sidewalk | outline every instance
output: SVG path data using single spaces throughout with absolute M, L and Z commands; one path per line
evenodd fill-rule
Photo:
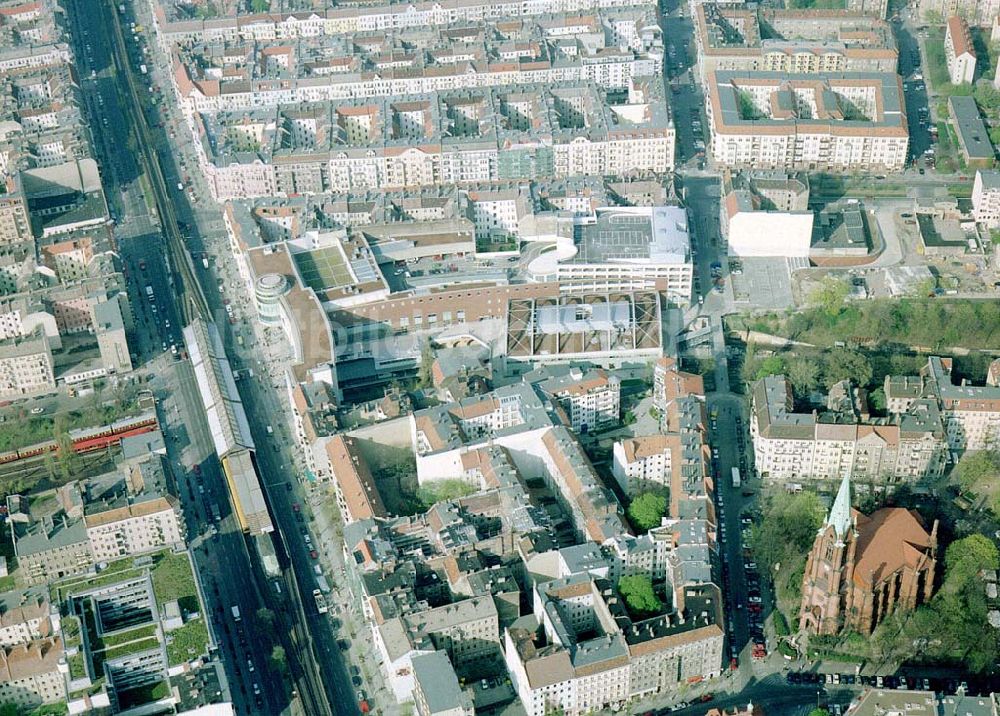
M 364 690 L 373 713 L 391 715 L 401 714 L 404 710 L 396 702 L 394 695 L 385 687 L 385 676 L 381 673 L 380 659 L 375 651 L 370 630 L 345 580 L 340 522 L 335 516 L 334 497 L 326 484 L 309 487 L 307 502 L 314 518 L 312 530 L 321 554 L 323 565 L 331 571 L 332 603 L 341 606 L 336 616 L 341 622 L 341 628 L 336 631 L 339 639 L 350 638 L 351 644 L 344 660 L 360 667 L 364 686 L 354 688 Z

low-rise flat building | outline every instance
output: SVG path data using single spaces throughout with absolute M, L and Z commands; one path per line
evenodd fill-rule
M 975 77 L 977 60 L 968 24 L 962 16 L 954 15 L 947 19 L 944 46 L 948 70 L 951 83 L 956 85 L 973 83 Z
M 901 81 L 896 74 L 851 72 L 790 75 L 780 72 L 716 70 L 709 75 L 707 86 L 707 112 L 712 131 L 711 156 L 717 165 L 734 168 L 795 169 L 841 171 L 881 169 L 885 171 L 900 171 L 905 166 L 909 139 Z
M 981 168 L 991 168 L 995 161 L 995 151 L 987 129 L 983 121 L 974 97 L 969 96 L 953 96 L 948 99 L 949 114 L 957 136 L 960 149 L 966 162 L 970 167 Z
M 814 215 L 808 208 L 809 187 L 805 176 L 789 175 L 782 172 L 754 172 L 733 174 L 724 172 L 720 229 L 727 242 L 729 255 L 740 257 L 763 256 L 809 257 Z M 775 194 L 782 185 L 786 188 L 779 193 L 795 197 L 789 203 L 797 208 L 785 208 L 770 199 L 770 195 Z

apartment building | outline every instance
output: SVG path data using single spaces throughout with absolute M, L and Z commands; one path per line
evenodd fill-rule
M 952 362 L 950 358 L 930 357 L 918 376 L 888 376 L 885 383 L 887 401 L 899 408 L 907 410 L 920 401 L 933 401 L 939 406 L 948 448 L 957 454 L 968 450 L 983 450 L 1000 444 L 1000 381 L 997 377 L 1000 373 L 1000 363 L 994 361 L 988 372 L 985 385 L 977 386 L 965 381 L 957 385 L 952 382 Z
M 46 587 L 6 592 L 0 596 L 0 647 L 13 647 L 26 644 L 52 635 L 52 623 L 50 619 L 50 606 Z
M 783 376 L 769 376 L 757 382 L 754 388 L 750 429 L 754 443 L 755 469 L 763 478 L 774 480 L 799 478 L 840 479 L 847 474 L 858 480 L 887 483 L 919 480 L 941 476 L 947 463 L 947 445 L 944 413 L 933 399 L 914 400 L 889 419 L 873 420 L 865 416 L 856 394 L 848 387 L 844 389 L 846 405 L 832 405 L 827 413 L 802 413 L 794 411 L 790 382 Z
M 1000 11 L 1000 2 L 996 0 L 920 0 L 918 7 L 923 22 L 928 23 L 932 21 L 939 23 L 945 19 L 954 16 L 960 16 L 964 18 L 972 25 L 978 27 L 990 27 Z
M 433 644 L 435 649 L 446 653 L 452 662 L 464 665 L 471 661 L 487 660 L 498 655 L 500 647 L 500 635 L 497 609 L 491 597 L 475 597 L 439 607 L 410 613 L 403 617 L 404 626 L 408 629 L 427 636 Z
M 345 525 L 355 521 L 387 516 L 387 512 L 383 504 L 366 460 L 362 455 L 355 439 L 344 435 L 333 435 L 324 445 L 340 513 Z
M 695 34 L 701 75 L 706 80 L 714 70 L 765 71 L 800 74 L 854 72 L 896 72 L 898 53 L 890 25 L 885 21 L 849 11 L 829 12 L 764 8 L 749 8 L 740 4 L 723 4 L 704 2 L 694 7 Z
M 620 424 L 620 405 L 621 381 L 617 376 L 608 374 L 604 369 L 596 369 L 585 373 L 578 369 L 571 369 L 564 374 L 551 377 L 538 383 L 538 388 L 558 406 L 561 419 L 577 433 L 598 432 Z
M 668 488 L 672 483 L 672 476 L 675 469 L 680 469 L 684 461 L 682 438 L 678 435 L 657 435 L 655 436 L 643 436 L 616 441 L 613 446 L 612 473 L 626 495 L 634 495 L 643 490 L 652 487 Z
M 606 90 L 592 83 L 559 82 L 552 85 L 496 86 L 430 91 L 426 94 L 311 102 L 310 133 L 287 132 L 284 127 L 297 125 L 296 111 L 285 108 L 238 110 L 219 115 L 200 114 L 195 125 L 199 163 L 214 196 L 220 200 L 265 196 L 411 188 L 594 175 L 662 174 L 673 170 L 674 130 L 660 85 L 653 80 L 629 81 L 627 104 L 609 103 Z M 513 229 L 512 220 L 496 212 L 507 205 L 482 202 L 477 215 L 481 231 Z
M 671 357 L 665 357 L 658 360 L 654 365 L 653 378 L 653 406 L 660 413 L 661 421 L 666 420 L 668 408 L 676 399 L 691 395 L 704 395 L 704 382 L 701 376 L 680 370 L 676 359 Z
M 420 2 L 403 9 L 390 4 L 377 5 L 355 8 L 332 8 L 304 13 L 277 13 L 245 15 L 213 19 L 209 21 L 180 17 L 174 6 L 157 3 L 154 7 L 154 26 L 162 42 L 167 44 L 216 40 L 234 41 L 285 40 L 378 31 L 391 31 L 411 28 L 438 27 L 456 23 L 479 23 L 522 18 L 528 21 L 540 15 L 574 15 L 606 9 L 628 8 L 636 4 L 634 0 L 555 0 L 551 2 L 526 4 L 509 0 L 493 4 L 475 0 L 462 0 L 445 6 L 432 2 Z
M 60 637 L 50 637 L 11 647 L 0 648 L 0 703 L 11 704 L 26 712 L 34 709 L 43 704 L 55 704 L 65 701 L 67 695 L 65 678 L 59 664 L 65 652 Z
M 88 510 L 84 520 L 93 558 L 97 562 L 112 561 L 125 556 L 142 554 L 181 544 L 185 542 L 185 528 L 180 506 L 176 498 L 171 495 L 161 496 L 147 495 L 139 499 L 131 499 L 124 506 Z
M 896 74 L 851 72 L 789 75 L 780 72 L 715 70 L 708 76 L 708 120 L 712 129 L 711 154 L 715 164 L 732 168 L 745 168 L 850 171 L 854 169 L 900 171 L 905 165 L 909 140 L 901 80 Z
M 12 397 L 30 395 L 54 390 L 56 386 L 52 350 L 48 336 L 40 327 L 29 335 L 0 342 L 0 397 Z
M 94 332 L 96 336 L 102 364 L 109 374 L 118 374 L 132 372 L 133 366 L 128 339 L 127 323 L 132 317 L 126 294 L 119 294 L 108 299 L 95 301 L 92 307 Z
M 955 14 L 947 19 L 944 46 L 948 70 L 951 83 L 957 85 L 966 83 L 970 84 L 974 81 L 977 65 L 977 60 L 968 24 L 965 19 Z
M 978 170 L 975 177 L 972 196 L 973 214 L 976 221 L 983 224 L 990 229 L 1000 228 L 1000 172 L 989 170 Z
M 445 652 L 435 651 L 430 653 L 413 656 L 412 663 L 415 684 L 413 698 L 418 716 L 473 716 L 475 712 L 471 696 L 463 691 L 450 660 Z
M 556 708 L 571 716 L 623 705 L 632 698 L 651 696 L 681 684 L 716 677 L 721 671 L 724 630 L 720 626 L 720 607 L 713 597 L 703 594 L 688 600 L 686 613 L 665 614 L 641 621 L 633 621 L 610 581 L 586 573 L 545 582 L 534 586 L 533 614 L 521 618 L 505 632 L 505 654 L 508 670 L 523 707 L 530 716 L 540 716 Z
M 6 193 L 0 197 L 0 246 L 7 246 L 32 240 L 31 227 L 25 199 L 12 178 L 6 182 Z

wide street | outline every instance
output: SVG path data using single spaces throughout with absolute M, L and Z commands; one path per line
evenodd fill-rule
M 188 532 L 213 625 L 213 636 L 220 649 L 233 702 L 239 713 L 281 713 L 289 703 L 284 677 L 271 665 L 270 656 L 278 634 L 261 627 L 255 616 L 259 608 L 282 606 L 274 593 L 265 593 L 251 565 L 244 537 L 232 511 L 190 364 L 172 353 L 173 347 L 182 352 L 181 328 L 183 319 L 176 304 L 179 280 L 169 268 L 164 252 L 165 242 L 151 201 L 147 181 L 134 152 L 136 136 L 131 124 L 122 78 L 116 71 L 110 49 L 114 46 L 107 21 L 111 15 L 70 5 L 78 57 L 82 58 L 82 89 L 91 118 L 102 174 L 117 223 L 117 247 L 126 274 L 137 325 L 133 351 L 153 378 L 149 385 L 158 399 L 159 411 L 177 491 L 183 503 Z M 182 200 L 173 207 L 189 228 L 195 225 L 195 217 Z M 222 223 L 216 214 L 205 230 L 218 230 Z M 238 623 L 233 620 L 232 607 L 237 606 L 243 619 Z M 212 518 L 213 505 L 219 512 L 219 520 Z
M 280 531 L 280 544 L 291 563 L 278 595 L 273 584 L 264 599 L 285 625 L 293 628 L 290 659 L 301 658 L 311 688 L 325 689 L 327 703 L 335 705 L 336 713 L 356 713 L 357 696 L 336 641 L 332 620 L 317 613 L 312 594 L 315 584 L 313 565 L 292 505 L 306 503 L 298 481 L 302 473 L 295 470 L 294 445 L 283 426 L 286 409 L 276 403 L 283 385 L 272 384 L 268 368 L 260 361 L 268 354 L 257 345 L 257 322 L 246 312 L 253 310 L 232 259 L 221 218 L 221 209 L 210 199 L 190 150 L 190 137 L 179 112 L 174 108 L 168 79 L 159 71 L 168 64 L 166 58 L 149 56 L 160 52 L 140 34 L 130 46 L 132 54 L 144 53 L 149 68 L 150 96 L 170 98 L 161 103 L 153 121 L 160 127 L 153 134 L 160 163 L 187 246 L 193 255 L 210 257 L 210 269 L 205 269 L 200 260 L 193 262 L 201 285 L 214 289 L 221 284 L 225 292 L 206 289 L 205 294 L 236 367 L 257 368 L 253 374 L 244 369 L 240 387 L 258 448 L 257 460 L 276 524 Z M 232 591 L 252 592 L 260 583 L 234 584 L 218 579 L 222 623 L 229 625 L 227 602 L 242 604 Z M 232 633 L 226 633 L 234 648 L 227 664 L 245 682 L 252 681 L 244 650 Z M 282 684 L 259 681 L 267 699 L 263 713 L 277 713 L 269 704 L 284 697 Z M 136 6 L 136 24 L 149 26 L 148 7 Z M 231 305 L 238 320 L 228 322 L 223 301 Z M 269 646 L 257 661 L 255 674 L 266 664 Z M 209 559 L 219 566 L 227 564 L 226 552 Z M 216 540 L 206 543 L 210 555 L 216 548 Z M 315 712 L 320 713 L 327 706 L 314 703 Z M 241 607 L 241 612 L 254 615 L 255 609 Z M 270 424 L 276 432 L 272 439 L 266 429 Z M 184 191 L 176 190 L 178 181 L 184 184 Z M 242 336 L 243 346 L 237 345 L 236 336 Z M 200 403 L 191 406 L 200 412 Z M 182 413 L 180 423 L 188 422 Z

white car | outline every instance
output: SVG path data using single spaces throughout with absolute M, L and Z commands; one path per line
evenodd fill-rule
M 41 406 L 33 407 L 30 411 L 31 414 L 36 415 L 41 414 L 45 412 L 45 408 Z

